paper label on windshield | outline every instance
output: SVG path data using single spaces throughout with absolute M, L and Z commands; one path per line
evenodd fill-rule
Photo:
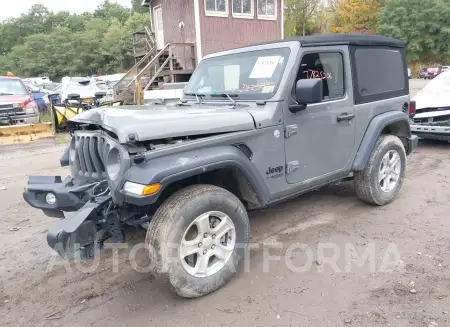
M 273 91 L 275 87 L 274 85 L 265 85 L 264 87 L 263 85 L 262 93 L 269 93 L 273 92 Z
M 259 57 L 257 60 L 249 77 L 250 78 L 254 79 L 271 78 L 277 66 L 280 61 L 281 56 L 269 56 L 265 57 Z

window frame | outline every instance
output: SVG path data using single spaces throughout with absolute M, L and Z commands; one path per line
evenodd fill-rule
M 250 1 L 251 6 L 250 9 L 250 13 L 242 13 L 234 12 L 234 0 L 231 0 L 232 8 L 232 17 L 237 18 L 249 19 L 253 19 L 254 17 L 254 10 L 255 4 L 254 6 L 255 0 L 251 0 Z M 241 6 L 244 0 L 239 0 L 241 2 Z M 259 0 L 256 0 L 257 1 Z
M 297 74 L 301 67 L 301 64 L 305 55 L 311 54 L 332 53 L 341 55 L 343 72 L 343 95 L 340 97 L 338 97 L 330 99 L 322 99 L 322 101 L 318 104 L 323 103 L 327 103 L 335 101 L 339 101 L 347 98 L 347 90 L 346 75 L 347 77 L 346 69 L 352 69 L 353 71 L 353 67 L 346 68 L 345 61 L 345 52 L 342 50 L 334 49 L 331 49 L 327 50 L 319 50 L 321 51 L 313 50 L 308 50 L 303 52 L 300 60 L 298 66 L 296 73 Z M 295 100 L 294 93 L 295 95 L 295 89 L 297 80 L 295 80 L 294 83 L 291 94 L 293 99 Z
M 259 2 L 260 0 L 256 0 L 257 8 L 256 12 L 257 16 L 258 19 L 263 20 L 277 20 L 278 8 L 277 10 L 278 4 L 278 0 L 273 0 L 274 2 L 274 8 L 275 10 L 274 15 L 260 14 L 259 13 Z M 262 1 L 266 1 L 266 4 L 268 0 L 261 0 Z
M 213 11 L 207 10 L 206 0 L 204 0 L 204 10 L 205 16 L 220 17 L 222 17 L 227 18 L 229 15 L 229 0 L 225 0 L 225 11 Z M 218 0 L 212 0 L 215 1 L 215 5 L 216 4 Z
M 353 74 L 352 79 L 353 83 L 353 87 L 354 101 L 355 105 L 363 104 L 396 98 L 409 95 L 409 81 L 407 71 L 407 61 L 405 60 L 406 56 L 405 52 L 405 48 L 401 48 L 385 46 L 354 46 L 350 46 L 350 53 L 351 67 Z M 359 84 L 357 68 L 356 59 L 356 50 L 360 49 L 387 50 L 394 50 L 399 51 L 400 55 L 403 60 L 403 69 L 405 73 L 404 80 L 404 88 L 399 90 L 385 92 L 381 93 L 366 95 L 361 95 L 359 91 Z

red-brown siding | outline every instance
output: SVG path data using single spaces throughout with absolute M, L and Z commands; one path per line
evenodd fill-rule
M 232 0 L 228 0 L 229 13 L 227 17 L 206 16 L 204 8 L 204 0 L 198 0 L 199 4 L 201 40 L 201 55 L 204 56 L 213 53 L 262 42 L 280 39 L 282 34 L 281 31 L 281 0 L 277 0 L 277 20 L 262 20 L 257 18 L 257 5 L 256 0 L 252 0 L 254 3 L 254 19 L 237 18 L 232 16 Z M 164 31 L 164 39 L 165 43 L 196 43 L 196 38 L 195 25 L 194 0 L 153 0 L 150 4 L 152 9 L 156 6 L 161 5 L 163 17 Z M 179 25 L 180 21 L 184 23 L 184 28 L 180 30 Z M 152 10 L 152 20 L 154 19 Z
M 202 56 L 217 52 L 257 43 L 281 39 L 281 0 L 277 1 L 277 20 L 261 20 L 257 18 L 257 7 L 256 0 L 254 0 L 254 19 L 249 19 L 237 18 L 232 16 L 232 5 L 231 0 L 227 0 L 229 11 L 228 17 L 224 17 L 206 16 L 204 8 L 204 0 L 199 0 L 200 10 L 200 22 L 202 46 Z
M 195 43 L 195 31 L 194 8 L 193 0 L 155 0 L 150 3 L 152 9 L 156 6 L 161 5 L 163 17 L 164 33 L 164 37 L 165 43 Z M 184 22 L 184 29 L 179 29 L 179 23 Z
M 160 5 L 162 9 L 164 33 L 164 43 L 190 43 L 195 44 L 196 39 L 195 34 L 194 4 L 193 0 L 153 0 L 150 4 L 152 11 L 151 11 L 153 26 L 154 26 L 153 8 Z M 176 57 L 179 58 L 180 63 L 184 69 L 193 69 L 192 60 L 186 58 L 193 55 L 191 48 L 184 46 L 175 46 L 173 50 Z M 184 28 L 180 29 L 179 25 L 182 21 L 184 24 Z

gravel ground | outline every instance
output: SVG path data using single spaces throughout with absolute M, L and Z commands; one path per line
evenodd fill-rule
M 0 155 L 0 185 L 7 189 L 0 191 L 1 222 L 0 233 L 0 304 L 1 326 L 243 326 L 450 326 L 450 300 L 448 296 L 450 285 L 450 223 L 447 217 L 450 197 L 450 144 L 422 142 L 417 151 L 409 158 L 407 174 L 402 190 L 395 202 L 385 207 L 368 206 L 357 200 L 352 183 L 330 186 L 260 212 L 251 213 L 252 235 L 249 265 L 221 290 L 200 299 L 186 300 L 173 295 L 163 283 L 154 280 L 149 274 L 138 271 L 130 265 L 130 250 L 124 249 L 118 252 L 119 266 L 114 266 L 112 250 L 105 250 L 97 267 L 66 264 L 53 256 L 46 243 L 46 232 L 56 222 L 27 206 L 20 196 L 29 174 L 67 174 L 67 170 L 57 166 L 62 146 L 38 150 L 20 151 Z M 127 236 L 129 246 L 142 242 L 145 233 L 138 231 Z M 423 87 L 423 81 L 412 80 L 411 94 Z M 146 263 L 142 251 L 136 254 L 137 264 Z

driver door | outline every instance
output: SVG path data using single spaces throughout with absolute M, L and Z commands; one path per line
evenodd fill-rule
M 355 139 L 355 113 L 352 92 L 351 74 L 348 48 L 345 46 L 325 47 L 322 51 L 316 49 L 305 53 L 304 51 L 296 80 L 307 78 L 320 78 L 323 82 L 323 99 L 321 103 L 307 105 L 306 109 L 295 113 L 289 111 L 289 104 L 295 103 L 294 99 L 288 101 L 285 110 L 286 133 L 285 148 L 287 166 L 286 171 L 286 178 L 288 183 L 320 183 L 321 178 L 345 173 L 351 169 L 351 154 L 353 150 Z

